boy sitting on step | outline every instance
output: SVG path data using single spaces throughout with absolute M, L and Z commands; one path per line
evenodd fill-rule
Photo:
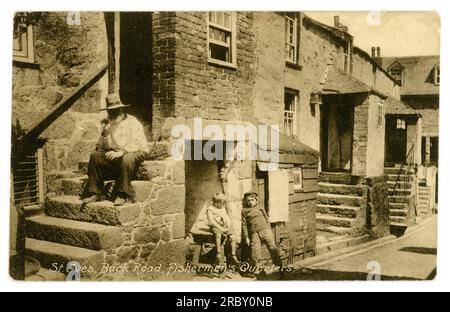
M 206 207 L 201 210 L 190 232 L 199 235 L 212 233 L 214 236 L 216 248 L 216 256 L 217 262 L 221 265 L 223 265 L 224 260 L 221 247 L 222 245 L 222 237 L 224 236 L 230 241 L 231 249 L 231 259 L 236 266 L 238 262 L 236 255 L 236 239 L 233 231 L 232 222 L 225 207 L 226 203 L 226 199 L 224 193 L 216 193 L 212 199 L 212 205 Z

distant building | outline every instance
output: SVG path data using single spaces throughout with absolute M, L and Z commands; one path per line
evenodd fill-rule
M 439 133 L 439 96 L 440 74 L 440 55 L 432 56 L 385 57 L 377 58 L 380 65 L 385 69 L 394 77 L 401 87 L 400 90 L 401 100 L 406 103 L 423 116 L 422 132 L 422 163 L 426 165 L 438 165 Z

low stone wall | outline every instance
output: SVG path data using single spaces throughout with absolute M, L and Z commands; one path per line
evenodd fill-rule
M 367 209 L 367 229 L 370 235 L 375 238 L 379 238 L 390 234 L 389 222 L 390 210 L 389 206 L 388 189 L 387 180 L 385 175 L 382 176 L 367 178 L 366 183 L 368 187 L 368 192 L 367 196 L 368 200 Z
M 145 161 L 141 164 L 136 179 L 132 183 L 135 202 L 116 208 L 109 201 L 86 205 L 84 212 L 78 208 L 79 200 L 71 207 L 65 207 L 66 203 L 55 204 L 55 200 L 50 199 L 46 206 L 46 213 L 51 216 L 95 223 L 110 225 L 120 228 L 122 235 L 114 244 L 114 248 L 105 249 L 101 268 L 97 268 L 97 273 L 92 277 L 96 280 L 121 279 L 127 280 L 134 279 L 181 279 L 178 273 L 175 278 L 173 268 L 180 268 L 185 266 L 186 253 L 185 208 L 185 161 L 177 161 L 167 156 L 171 145 L 163 141 L 153 144 L 149 143 L 154 149 L 150 156 L 155 160 Z M 81 193 L 86 182 L 86 178 L 73 178 L 61 177 L 61 182 L 57 193 L 75 196 Z M 127 272 L 122 272 L 121 268 L 128 268 Z
M 138 190 L 136 196 L 138 207 L 134 219 L 122 225 L 123 234 L 121 247 L 107 251 L 104 262 L 112 266 L 128 266 L 130 270 L 136 267 L 137 271 L 129 272 L 127 279 L 131 278 L 160 279 L 171 279 L 169 269 L 176 267 L 183 267 L 185 263 L 186 250 L 185 237 L 185 190 L 184 161 L 174 161 L 169 158 L 162 161 L 152 161 L 144 162 L 139 173 L 139 177 L 145 179 L 145 182 L 150 181 L 146 188 Z M 102 278 L 108 278 L 111 274 L 106 273 Z

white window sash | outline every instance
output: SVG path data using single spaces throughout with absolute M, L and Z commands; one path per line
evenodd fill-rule
M 230 12 L 230 28 L 218 24 L 210 21 L 209 14 L 212 13 L 220 13 L 218 12 L 206 12 L 207 20 L 207 40 L 208 62 L 211 63 L 235 68 L 237 63 L 236 50 L 236 12 Z M 218 59 L 213 58 L 211 55 L 211 45 L 217 45 L 228 49 L 229 61 L 225 61 Z M 210 38 L 210 28 L 214 28 L 221 31 L 226 32 L 229 36 L 227 43 Z
M 294 63 L 298 62 L 297 61 L 297 18 L 292 18 L 286 15 L 285 18 L 285 60 Z M 293 49 L 292 56 L 290 54 Z

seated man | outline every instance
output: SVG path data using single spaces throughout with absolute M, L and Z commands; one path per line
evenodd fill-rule
M 140 163 L 145 159 L 148 152 L 148 147 L 143 127 L 135 117 L 128 115 L 126 109 L 129 105 L 122 104 L 117 94 L 110 94 L 106 99 L 106 108 L 100 109 L 108 111 L 108 119 L 102 121 L 103 130 L 97 146 L 97 151 L 91 154 L 89 162 L 88 173 L 89 177 L 86 192 L 87 196 L 83 200 L 84 204 L 98 201 L 103 190 L 103 184 L 105 180 L 115 179 L 115 185 L 114 190 L 117 195 L 114 204 L 118 206 L 125 204 L 131 197 L 131 180 L 135 175 Z
M 203 208 L 200 212 L 190 232 L 193 234 L 198 234 L 203 235 L 212 233 L 214 236 L 216 248 L 216 259 L 219 264 L 223 264 L 223 256 L 221 248 L 222 242 L 222 235 L 225 235 L 229 239 L 231 247 L 231 259 L 236 266 L 238 262 L 236 255 L 236 240 L 233 229 L 231 219 L 228 214 L 225 207 L 225 195 L 221 193 L 217 193 L 213 196 L 212 201 L 213 205 Z

